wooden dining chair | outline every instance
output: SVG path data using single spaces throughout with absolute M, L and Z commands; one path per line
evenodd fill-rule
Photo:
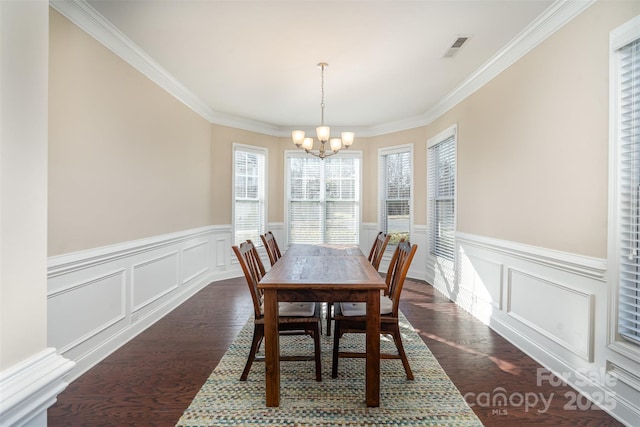
M 381 334 L 392 335 L 398 354 L 380 354 L 381 359 L 401 359 L 408 380 L 414 379 L 402 342 L 398 316 L 398 307 L 403 285 L 411 263 L 417 249 L 417 245 L 412 245 L 407 241 L 401 240 L 394 253 L 385 279 L 390 295 L 380 296 L 380 307 L 381 319 L 380 328 Z M 365 358 L 367 353 L 345 352 L 339 352 L 339 341 L 344 333 L 366 333 L 366 303 L 341 302 L 335 304 L 334 344 L 333 348 L 332 377 L 336 378 L 338 374 L 338 358 Z
M 372 246 L 368 259 L 376 270 L 378 270 L 381 261 L 386 248 L 388 244 L 391 237 L 390 235 L 386 234 L 381 231 L 377 235 Z M 333 303 L 329 302 L 327 305 L 327 313 L 326 322 L 327 336 L 331 336 L 331 326 Z
M 321 312 L 319 303 L 309 302 L 279 302 L 279 330 L 281 335 L 310 335 L 314 341 L 314 356 L 281 356 L 279 360 L 315 360 L 316 381 L 321 381 L 320 317 Z M 266 272 L 253 241 L 249 240 L 237 246 L 233 246 L 233 250 L 236 255 L 244 273 L 252 298 L 254 309 L 254 329 L 251 347 L 245 367 L 241 375 L 240 380 L 245 382 L 264 337 L 264 317 L 263 296 L 261 291 L 258 287 L 258 283 Z
M 392 235 L 380 231 L 377 235 L 372 246 L 368 259 L 377 271 L 379 268 L 379 266 L 387 246 Z
M 271 266 L 273 266 L 277 261 L 282 256 L 280 251 L 276 240 L 272 232 L 268 230 L 268 232 L 260 236 L 263 243 L 267 251 Z

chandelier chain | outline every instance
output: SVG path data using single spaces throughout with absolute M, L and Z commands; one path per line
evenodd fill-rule
M 326 66 L 325 64 L 321 64 L 321 126 L 324 126 L 324 106 L 325 108 L 324 99 L 324 71 Z

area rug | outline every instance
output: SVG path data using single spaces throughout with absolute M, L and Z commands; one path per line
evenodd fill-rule
M 281 395 L 279 408 L 266 408 L 265 403 L 265 379 L 264 362 L 255 361 L 246 382 L 239 381 L 251 343 L 253 323 L 249 320 L 177 423 L 178 427 L 224 426 L 475 426 L 482 425 L 437 361 L 405 317 L 401 315 L 403 341 L 415 379 L 411 381 L 407 380 L 400 360 L 381 360 L 380 408 L 367 408 L 365 402 L 365 359 L 339 359 L 339 378 L 331 379 L 331 362 L 333 337 L 322 336 L 322 382 L 315 381 L 314 361 L 281 361 Z M 280 340 L 281 354 L 313 354 L 313 340 L 307 336 L 283 336 Z M 357 348 L 360 352 L 364 347 L 364 334 L 345 334 L 340 342 L 340 349 Z M 393 340 L 381 336 L 381 352 L 395 352 Z

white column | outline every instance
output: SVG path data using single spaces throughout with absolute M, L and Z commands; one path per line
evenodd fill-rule
M 0 394 L 0 425 L 46 425 L 46 410 L 66 385 L 61 379 L 74 364 L 47 348 L 47 195 L 48 51 L 49 9 L 47 1 L 0 1 Z

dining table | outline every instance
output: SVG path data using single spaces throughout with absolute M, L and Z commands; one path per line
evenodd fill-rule
M 303 244 L 291 244 L 283 255 L 260 280 L 258 287 L 263 291 L 264 305 L 265 368 L 266 407 L 276 407 L 280 406 L 280 377 L 279 322 L 278 303 L 286 301 L 293 302 L 366 302 L 366 339 L 365 398 L 367 407 L 378 407 L 380 403 L 380 292 L 386 288 L 385 281 L 362 253 L 357 245 Z

